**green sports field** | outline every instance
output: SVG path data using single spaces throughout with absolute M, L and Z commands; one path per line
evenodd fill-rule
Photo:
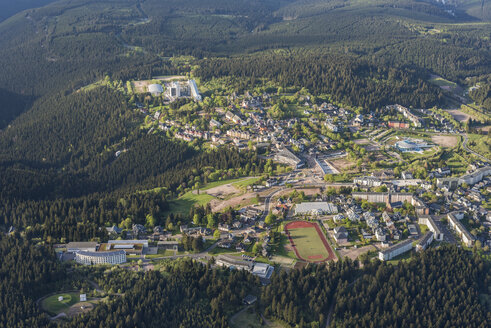
M 327 242 L 324 236 L 324 240 L 319 227 L 314 224 L 306 222 L 296 221 L 298 222 L 293 222 L 287 225 L 286 228 L 289 234 L 290 241 L 298 258 L 310 262 L 320 262 L 335 258 L 334 254 Z
M 57 314 L 69 308 L 73 305 L 79 302 L 79 293 L 72 292 L 74 293 L 62 293 L 50 296 L 42 300 L 41 305 L 42 309 L 48 312 L 53 314 Z M 59 296 L 63 296 L 63 301 L 58 301 Z

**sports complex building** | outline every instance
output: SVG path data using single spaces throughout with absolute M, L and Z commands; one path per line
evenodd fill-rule
M 98 252 L 80 251 L 75 254 L 75 262 L 86 265 L 103 264 L 113 264 L 111 265 L 126 263 L 126 252 L 123 250 L 115 250 L 117 251 L 103 252 Z

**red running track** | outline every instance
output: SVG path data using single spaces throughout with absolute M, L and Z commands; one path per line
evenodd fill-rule
M 336 257 L 331 247 L 327 241 L 325 236 L 317 223 L 313 223 L 305 221 L 296 221 L 288 223 L 285 227 L 285 231 L 288 237 L 292 247 L 295 253 L 298 258 L 304 261 L 318 263 L 336 259 Z M 311 228 L 311 226 L 315 228 L 324 246 L 328 252 L 329 256 L 323 259 L 315 261 L 312 261 L 313 258 L 318 258 L 318 256 L 309 256 L 309 259 L 305 259 L 299 255 L 299 253 L 291 237 L 288 229 L 307 228 Z

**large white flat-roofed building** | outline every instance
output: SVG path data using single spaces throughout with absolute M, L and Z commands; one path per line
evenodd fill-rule
M 274 267 L 268 264 L 264 263 L 261 263 L 257 262 L 259 263 L 255 263 L 252 272 L 252 274 L 257 276 L 262 279 L 270 279 L 272 274 L 274 271 Z
M 391 246 L 384 250 L 379 252 L 379 258 L 381 261 L 385 261 L 390 260 L 406 252 L 411 250 L 413 246 L 412 245 L 413 241 L 412 239 L 408 239 L 392 246 Z
M 125 263 L 126 261 L 126 252 L 123 250 L 116 250 L 118 251 L 102 252 L 96 252 L 80 251 L 75 254 L 75 262 L 86 265 L 105 264 L 109 264 L 113 265 Z
M 97 242 L 71 242 L 66 245 L 67 252 L 72 253 L 79 252 L 77 251 L 82 251 L 95 252 L 97 247 Z
M 475 242 L 475 238 L 465 227 L 460 221 L 459 218 L 461 218 L 464 216 L 460 213 L 449 213 L 447 216 L 449 224 L 453 230 L 457 231 L 456 232 L 459 236 L 464 244 L 469 247 L 473 246 L 474 242 Z
M 149 92 L 154 96 L 160 96 L 164 91 L 162 85 L 158 84 L 152 84 L 148 86 L 148 92 Z
M 295 205 L 295 215 L 312 215 L 333 214 L 337 214 L 338 210 L 337 206 L 331 203 L 323 202 L 306 202 Z

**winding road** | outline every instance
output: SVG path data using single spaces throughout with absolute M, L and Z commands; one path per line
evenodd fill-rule
M 463 148 L 468 152 L 469 152 L 475 155 L 485 162 L 489 162 L 489 159 L 471 149 L 467 146 L 468 140 L 468 135 L 466 134 L 464 134 Z

